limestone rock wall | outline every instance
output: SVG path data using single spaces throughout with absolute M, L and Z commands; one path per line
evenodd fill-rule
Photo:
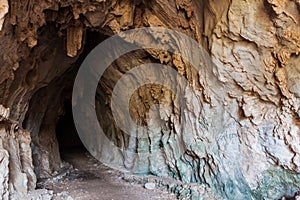
M 137 158 L 134 164 L 141 171 L 161 176 L 169 176 L 187 182 L 196 182 L 211 188 L 214 193 L 225 199 L 278 199 L 285 195 L 291 195 L 300 188 L 300 137 L 299 133 L 300 115 L 299 67 L 300 35 L 300 6 L 299 1 L 253 0 L 242 1 L 236 0 L 199 1 L 189 0 L 137 0 L 133 1 L 121 0 L 58 1 L 54 0 L 44 1 L 0 1 L 0 47 L 0 113 L 2 146 L 0 151 L 2 156 L 0 167 L 2 169 L 0 193 L 4 199 L 13 194 L 22 194 L 34 189 L 36 178 L 45 178 L 54 174 L 65 166 L 60 159 L 55 132 L 55 125 L 59 117 L 63 112 L 63 100 L 69 98 L 73 80 L 80 62 L 89 50 L 104 38 L 128 29 L 149 26 L 160 26 L 181 31 L 198 41 L 211 56 L 215 64 L 213 68 L 204 67 L 202 74 L 191 70 L 191 66 L 175 54 L 151 49 L 131 53 L 115 62 L 100 81 L 96 96 L 99 121 L 109 137 L 119 146 L 128 148 L 163 149 L 163 153 L 149 159 Z M 165 130 L 150 130 L 148 135 L 156 133 L 159 137 L 137 142 L 132 146 L 132 137 L 123 134 L 115 124 L 109 106 L 100 103 L 110 101 L 110 96 L 117 80 L 128 70 L 137 65 L 149 62 L 162 63 L 172 67 L 188 79 L 193 90 L 185 92 L 186 108 L 180 108 L 173 95 L 167 89 L 156 85 L 142 87 L 132 96 L 131 113 L 136 122 L 142 124 L 147 123 L 147 114 L 149 107 L 155 103 L 162 102 L 170 108 L 170 113 L 161 108 L 160 115 L 165 124 Z M 176 149 L 182 147 L 186 149 L 183 155 L 176 154 Z M 117 153 L 115 157 L 125 157 Z M 183 116 L 184 121 L 178 121 Z M 32 154 L 29 147 L 31 142 Z
M 0 126 L 1 144 L 0 142 L 1 150 L 1 195 L 2 199 L 9 199 L 9 197 L 14 198 L 14 195 L 21 196 L 27 195 L 27 192 L 35 189 L 36 180 L 36 176 L 33 170 L 32 156 L 30 144 L 30 132 L 24 130 L 17 124 L 10 121 L 3 121 Z

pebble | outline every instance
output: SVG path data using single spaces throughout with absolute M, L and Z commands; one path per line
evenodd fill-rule
M 156 185 L 155 183 L 146 183 L 145 186 L 146 189 L 151 190 L 155 189 Z

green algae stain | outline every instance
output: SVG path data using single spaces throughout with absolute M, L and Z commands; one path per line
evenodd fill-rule
M 300 189 L 300 174 L 295 173 L 290 171 L 284 170 L 280 168 L 273 168 L 275 169 L 270 169 L 264 172 L 263 174 L 263 178 L 260 180 L 258 189 L 254 191 L 257 195 L 261 195 L 262 199 L 268 200 L 279 199 L 286 195 L 290 196 L 294 195 L 294 193 Z

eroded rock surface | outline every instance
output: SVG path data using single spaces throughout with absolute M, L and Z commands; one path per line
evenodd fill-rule
M 1 122 L 0 126 L 1 144 L 0 142 L 1 150 L 1 189 L 2 199 L 17 198 L 14 196 L 26 196 L 28 192 L 35 189 L 36 179 L 33 169 L 31 150 L 30 143 L 30 134 L 28 131 L 24 130 L 17 124 L 12 123 L 9 121 L 4 122 L 6 123 Z
M 211 189 L 214 193 L 224 199 L 279 199 L 285 196 L 292 196 L 300 187 L 300 81 L 299 55 L 300 47 L 300 1 L 254 0 L 247 1 L 231 0 L 203 1 L 173 0 L 133 1 L 125 0 L 55 1 L 5 1 L 0 1 L 0 27 L 2 27 L 0 43 L 0 91 L 0 131 L 1 139 L 0 152 L 1 160 L 0 193 L 3 199 L 26 194 L 35 188 L 36 178 L 47 178 L 66 167 L 61 160 L 55 133 L 55 127 L 59 117 L 64 111 L 63 102 L 71 96 L 72 84 L 78 68 L 82 60 L 91 49 L 107 37 L 128 29 L 149 26 L 159 26 L 181 31 L 196 40 L 209 53 L 215 65 L 211 68 L 201 65 L 201 73 L 193 70 L 191 65 L 176 54 L 153 49 L 148 49 L 129 53 L 126 57 L 121 57 L 105 72 L 105 76 L 100 80 L 96 96 L 97 111 L 99 120 L 110 139 L 120 147 L 136 150 L 154 151 L 162 150 L 160 154 L 156 154 L 147 158 L 131 158 L 114 151 L 114 159 L 125 158 L 123 165 L 132 165 L 135 171 L 176 178 L 189 183 L 194 182 Z M 147 134 L 156 136 L 133 142 L 135 138 L 124 134 L 113 121 L 113 116 L 109 107 L 114 86 L 124 73 L 138 65 L 151 62 L 161 63 L 174 68 L 190 82 L 184 94 L 186 107 L 181 108 L 174 96 L 168 89 L 157 85 L 146 85 L 133 94 L 130 104 L 132 118 L 139 124 L 147 124 L 149 108 L 154 104 L 163 103 L 166 107 L 161 107 L 158 113 L 162 120 L 164 129 L 159 128 L 150 130 Z M 186 149 L 181 155 L 177 149 Z
M 4 24 L 5 17 L 8 12 L 9 7 L 8 2 L 7 0 L 1 0 L 0 5 L 0 31 L 2 30 L 3 22 Z

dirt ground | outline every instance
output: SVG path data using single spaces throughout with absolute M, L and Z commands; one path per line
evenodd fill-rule
M 175 195 L 168 192 L 160 188 L 156 188 L 152 190 L 146 189 L 143 184 L 129 183 L 122 179 L 122 173 L 105 166 L 95 159 L 87 152 L 83 150 L 77 150 L 70 152 L 66 152 L 62 155 L 65 161 L 66 161 L 74 166 L 69 172 L 43 184 L 45 188 L 53 190 L 55 199 L 60 200 L 64 199 L 69 200 L 75 199 L 76 200 L 125 200 L 129 199 L 134 200 L 151 200 L 155 199 L 172 200 L 177 199 Z

